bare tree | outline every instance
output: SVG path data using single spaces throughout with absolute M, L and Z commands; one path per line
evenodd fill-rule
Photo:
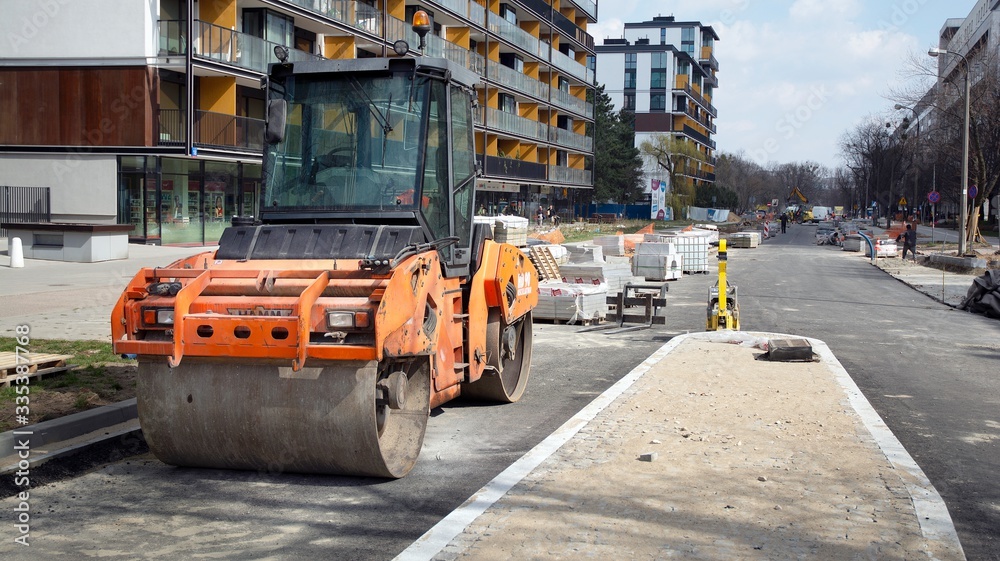
M 666 171 L 669 178 L 672 195 L 679 195 L 683 200 L 673 199 L 670 204 L 674 209 L 675 215 L 682 215 L 683 204 L 693 204 L 695 197 L 695 186 L 691 177 L 696 176 L 698 171 L 698 163 L 707 161 L 705 154 L 700 151 L 695 143 L 678 139 L 673 136 L 664 134 L 657 134 L 652 136 L 651 140 L 643 141 L 640 146 L 640 152 L 655 159 L 658 166 Z

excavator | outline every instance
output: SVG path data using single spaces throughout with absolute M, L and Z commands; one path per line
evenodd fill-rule
M 477 170 L 474 145 L 475 73 L 446 59 L 404 56 L 368 59 L 291 62 L 276 48 L 277 59 L 261 82 L 268 97 L 261 202 L 257 217 L 235 217 L 221 236 L 218 249 L 181 259 L 165 267 L 141 269 L 129 283 L 111 313 L 114 352 L 138 356 L 138 418 L 150 450 L 163 462 L 178 466 L 397 478 L 405 476 L 417 461 L 431 409 L 460 396 L 507 404 L 521 399 L 529 377 L 532 343 L 532 311 L 538 300 L 538 274 L 528 257 L 514 246 L 494 241 L 487 226 L 473 224 Z
M 809 200 L 796 185 L 785 200 L 789 203 L 795 198 L 799 199 L 802 204 L 789 204 L 788 209 L 792 211 L 792 217 L 797 223 L 809 222 L 813 222 L 812 207 L 808 206 Z

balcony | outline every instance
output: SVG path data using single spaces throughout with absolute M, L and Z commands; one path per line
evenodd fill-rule
M 687 105 L 683 111 L 688 117 L 697 122 L 708 130 L 712 133 L 716 133 L 716 126 L 710 122 L 707 117 L 699 117 L 694 109 L 692 109 L 690 105 Z
M 574 22 L 557 11 L 551 11 L 553 24 L 559 29 L 589 49 L 594 49 L 594 38 L 580 28 Z
M 484 7 L 470 0 L 426 0 L 430 4 L 440 6 L 458 15 L 467 19 L 481 27 L 486 27 L 486 11 Z
M 546 60 L 549 50 L 549 45 L 539 40 L 516 25 L 511 23 L 497 14 L 490 12 L 488 14 L 488 25 L 489 31 L 503 38 L 526 51 Z
M 566 55 L 556 50 L 552 50 L 552 56 L 551 61 L 554 66 L 572 76 L 587 84 L 591 84 L 593 80 L 593 73 L 586 67 L 578 63 L 573 59 Z
M 503 158 L 495 156 L 484 156 L 476 154 L 477 161 L 481 166 L 486 176 L 502 178 L 542 181 L 546 180 L 546 165 L 538 163 L 508 158 Z
M 704 135 L 688 125 L 685 124 L 681 129 L 674 129 L 682 131 L 686 135 L 704 145 L 708 146 L 712 149 L 716 149 L 716 142 L 711 140 L 708 136 Z
M 187 25 L 185 20 L 158 20 L 159 47 L 158 56 L 185 56 L 188 48 L 184 39 Z
M 442 57 L 465 67 L 480 75 L 485 72 L 485 58 L 480 55 L 441 38 L 433 34 L 429 34 L 425 37 L 426 43 L 426 47 L 424 53 L 429 56 Z M 396 22 L 400 22 L 410 30 L 410 25 L 390 17 L 390 26 L 394 26 Z M 415 47 L 418 43 L 413 44 Z
M 529 96 L 541 99 L 547 99 L 550 88 L 547 84 L 541 82 L 513 69 L 494 61 L 487 61 L 488 77 L 493 81 L 502 84 L 506 87 L 522 93 Z
M 580 115 L 586 115 L 592 118 L 592 105 L 585 101 L 557 88 L 551 88 L 551 100 L 553 104 L 561 108 Z M 589 108 L 590 114 L 587 114 Z
M 719 71 L 719 65 L 718 61 L 712 53 L 714 47 L 702 47 L 698 61 L 703 65 L 707 64 L 712 70 Z
M 265 124 L 264 120 L 199 110 L 195 114 L 193 143 L 199 145 L 228 148 L 237 148 L 255 152 L 263 151 L 263 136 Z
M 584 12 L 591 18 L 596 21 L 597 19 L 597 4 L 592 0 L 570 0 L 571 3 L 577 6 L 580 10 Z
M 690 97 L 698 103 L 714 117 L 718 117 L 717 109 L 700 94 L 692 89 L 691 86 L 686 83 L 686 80 L 681 80 L 679 76 L 673 89 L 676 91 L 684 91 Z
M 585 152 L 593 152 L 593 139 L 587 136 L 574 133 L 568 130 L 555 127 L 549 127 L 549 141 L 567 147 L 579 150 Z
M 537 121 L 519 116 L 515 114 L 489 107 L 486 108 L 486 126 L 489 128 L 529 138 L 540 141 L 546 141 L 549 127 L 545 124 Z
M 375 35 L 382 36 L 381 21 L 381 12 L 376 8 L 351 0 L 285 0 L 285 1 L 352 27 Z
M 181 110 L 161 109 L 158 113 L 158 121 L 157 142 L 159 146 L 181 146 L 185 144 L 186 140 L 186 112 Z
M 195 40 L 193 44 L 193 53 L 196 58 L 211 60 L 263 74 L 267 72 L 267 64 L 275 61 L 273 51 L 277 44 L 254 36 L 200 21 L 195 21 Z M 289 61 L 321 60 L 322 57 L 289 47 Z
M 589 170 L 578 169 L 561 166 L 547 166 L 549 173 L 549 181 L 555 183 L 560 183 L 585 186 L 589 187 L 593 185 L 592 176 L 592 172 Z

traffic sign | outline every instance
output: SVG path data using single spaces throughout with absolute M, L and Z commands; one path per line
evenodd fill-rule
M 974 199 L 978 193 L 978 190 L 976 185 L 971 185 L 968 190 L 968 196 L 970 199 Z
M 902 206 L 906 206 L 908 204 L 906 199 L 904 195 L 900 200 L 899 199 L 898 205 Z
M 935 191 L 929 192 L 927 197 L 929 202 L 933 204 L 937 204 L 941 200 L 941 196 L 939 192 Z

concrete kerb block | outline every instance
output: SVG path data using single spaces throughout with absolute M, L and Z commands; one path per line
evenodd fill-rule
M 32 447 L 38 447 L 57 442 L 61 442 L 138 418 L 136 397 L 118 403 L 89 410 L 17 429 L 19 431 L 31 431 L 30 439 Z M 14 430 L 0 434 L 0 458 L 13 453 L 16 439 L 24 440 L 26 436 L 13 434 Z

